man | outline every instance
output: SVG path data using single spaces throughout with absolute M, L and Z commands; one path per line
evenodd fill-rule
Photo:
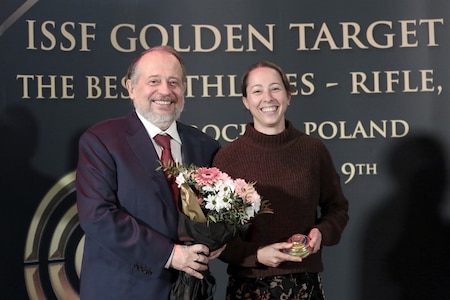
M 220 145 L 217 141 L 190 126 L 177 122 L 184 106 L 184 94 L 186 87 L 186 76 L 184 64 L 177 52 L 167 45 L 149 49 L 136 58 L 128 70 L 127 88 L 136 110 L 122 118 L 106 121 L 96 125 L 85 132 L 80 139 L 76 186 L 79 219 L 86 236 L 80 283 L 80 295 L 82 300 L 117 299 L 168 299 L 172 282 L 176 279 L 177 271 L 182 271 L 201 279 L 201 271 L 206 270 L 208 262 L 221 254 L 222 248 L 210 254 L 207 247 L 200 244 L 189 246 L 176 244 L 177 236 L 178 211 L 173 197 L 171 188 L 163 172 L 157 169 L 163 148 L 155 140 L 157 133 L 171 136 L 171 153 L 174 161 L 201 166 L 209 166 Z

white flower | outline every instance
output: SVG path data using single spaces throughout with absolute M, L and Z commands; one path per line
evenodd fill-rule
M 207 193 L 207 194 L 216 192 L 216 187 L 213 185 L 205 185 L 201 187 L 202 192 Z
M 252 218 L 258 213 L 260 209 L 261 203 L 258 201 L 253 203 L 249 206 L 246 207 L 245 210 L 247 218 L 247 219 L 251 219 Z
M 179 173 L 176 177 L 176 179 L 175 180 L 179 188 L 182 187 L 180 186 L 186 182 L 185 177 L 183 173 Z
M 246 218 L 246 219 L 250 219 L 250 218 L 254 217 L 255 213 L 255 209 L 251 206 L 249 206 L 245 208 Z
M 222 210 L 229 210 L 231 207 L 231 203 L 230 198 L 229 198 L 225 195 L 222 193 L 220 193 L 216 195 L 216 211 L 219 212 Z
M 209 194 L 203 199 L 206 204 L 205 203 L 205 208 L 209 210 L 217 210 L 218 212 L 217 207 L 216 199 L 215 195 L 211 194 Z

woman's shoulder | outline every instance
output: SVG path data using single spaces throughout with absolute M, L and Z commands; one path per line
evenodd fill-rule
M 239 150 L 243 148 L 241 147 L 245 147 L 241 137 L 238 138 L 222 146 L 218 153 L 223 154 L 221 155 L 228 153 L 233 153 L 237 151 L 241 151 Z
M 306 134 L 306 133 L 295 128 L 292 129 L 293 135 L 292 133 L 293 138 L 296 142 L 295 143 L 296 146 L 294 146 L 292 150 L 296 151 L 294 148 L 299 147 L 303 149 L 308 149 L 319 154 L 324 152 L 328 152 L 327 146 L 325 144 L 323 140 L 318 137 Z

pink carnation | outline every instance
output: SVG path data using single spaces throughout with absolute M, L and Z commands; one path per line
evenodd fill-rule
M 242 179 L 236 179 L 235 181 L 234 179 L 235 191 L 240 198 L 245 199 L 246 192 L 247 188 L 248 185 L 246 181 Z
M 245 200 L 250 203 L 256 204 L 260 202 L 261 201 L 261 197 L 260 196 L 252 186 L 253 190 L 252 192 L 247 194 Z
M 225 182 L 232 181 L 231 177 L 226 173 L 225 172 L 221 172 L 220 179 L 221 181 Z
M 250 203 L 255 203 L 260 201 L 260 196 L 256 191 L 254 187 L 254 184 L 248 184 L 245 180 L 241 179 L 236 179 L 234 183 L 235 183 L 235 192 L 243 199 L 247 202 Z
M 221 175 L 221 171 L 217 168 L 214 167 L 210 168 L 202 167 L 197 170 L 195 177 L 196 180 L 199 185 L 211 185 L 215 183 L 220 179 Z

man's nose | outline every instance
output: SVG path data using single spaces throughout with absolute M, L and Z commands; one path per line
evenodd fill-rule
M 168 81 L 163 81 L 165 80 L 161 81 L 161 83 L 159 87 L 159 92 L 162 94 L 166 95 L 170 94 L 171 89 L 170 84 Z

